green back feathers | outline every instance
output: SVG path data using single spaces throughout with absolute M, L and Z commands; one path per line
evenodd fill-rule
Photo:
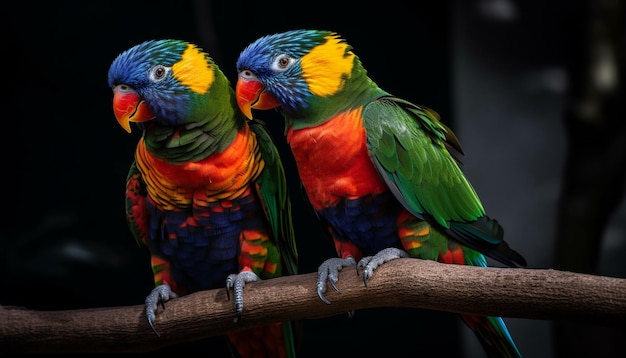
M 368 147 L 373 160 L 392 190 L 408 210 L 419 216 L 428 212 L 443 227 L 448 228 L 450 221 L 473 221 L 484 215 L 484 210 L 476 193 L 461 171 L 454 156 L 448 150 L 444 141 L 451 132 L 437 120 L 432 110 L 425 109 L 391 97 L 384 97 L 368 105 L 363 112 L 364 122 L 367 132 Z M 460 148 L 454 140 L 451 145 Z

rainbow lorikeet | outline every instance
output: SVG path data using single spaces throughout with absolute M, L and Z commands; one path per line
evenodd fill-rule
M 116 57 L 108 71 L 108 83 L 113 92 L 113 110 L 118 122 L 127 132 L 131 132 L 130 122 L 136 122 L 142 131 L 126 182 L 125 203 L 128 225 L 138 243 L 148 248 L 156 286 L 146 298 L 145 306 L 147 319 L 152 329 L 158 304 L 182 295 L 226 286 L 227 290 L 233 289 L 237 320 L 243 312 L 243 288 L 246 282 L 296 274 L 298 261 L 284 169 L 275 146 L 261 122 L 247 120 L 237 107 L 234 90 L 226 77 L 208 54 L 194 44 L 179 40 L 165 39 L 146 41 L 128 49 Z M 271 325 L 228 334 L 228 340 L 240 356 L 290 357 L 294 354 L 292 322 L 279 322 Z
M 407 257 L 435 260 L 445 263 L 487 266 L 485 255 L 511 266 L 526 266 L 525 259 L 503 240 L 503 230 L 497 221 L 487 216 L 477 194 L 460 169 L 459 155 L 463 153 L 456 135 L 441 122 L 438 114 L 433 110 L 396 97 L 382 89 L 370 78 L 351 46 L 338 34 L 330 31 L 295 30 L 261 37 L 250 44 L 241 52 L 237 62 L 238 78 L 236 89 L 239 107 L 250 118 L 252 109 L 279 108 L 285 120 L 285 134 L 293 153 L 304 190 L 315 212 L 332 239 L 339 257 L 327 260 L 319 266 L 317 288 L 319 297 L 328 304 L 323 295 L 329 282 L 335 289 L 339 270 L 355 264 L 358 272 L 362 269 L 365 284 L 379 265 L 396 258 Z M 497 356 L 516 357 L 520 354 L 501 318 L 462 314 L 461 318 L 474 331 L 489 354 Z

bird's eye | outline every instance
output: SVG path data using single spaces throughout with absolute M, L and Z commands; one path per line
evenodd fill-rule
M 150 80 L 155 81 L 159 81 L 166 77 L 166 76 L 170 69 L 169 68 L 162 65 L 156 65 L 151 69 L 149 74 Z
M 282 72 L 286 70 L 297 60 L 285 54 L 283 54 L 276 57 L 276 58 L 272 64 L 271 67 L 273 70 Z

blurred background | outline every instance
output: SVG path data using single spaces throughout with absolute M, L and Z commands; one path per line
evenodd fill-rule
M 507 242 L 526 257 L 530 268 L 549 268 L 626 278 L 626 206 L 623 195 L 626 166 L 626 129 L 624 103 L 625 6 L 622 0 L 529 1 L 507 0 L 386 1 L 378 5 L 347 6 L 337 1 L 286 3 L 181 0 L 167 1 L 15 2 L 12 10 L 1 13 L 2 65 L 6 87 L 2 99 L 5 126 L 2 143 L 5 193 L 4 228 L 0 238 L 0 304 L 50 310 L 141 304 L 153 286 L 148 256 L 134 241 L 127 227 L 123 210 L 125 179 L 140 133 L 128 134 L 119 127 L 112 113 L 112 93 L 106 82 L 109 65 L 119 53 L 145 39 L 178 38 L 197 43 L 209 52 L 232 82 L 236 82 L 235 62 L 240 51 L 258 36 L 298 28 L 334 29 L 347 39 L 375 82 L 392 94 L 435 109 L 458 136 L 465 150 L 464 170 L 478 192 L 488 213 L 503 225 Z M 454 314 L 424 310 L 383 308 L 358 311 L 352 319 L 344 315 L 306 322 L 301 357 L 385 354 L 391 356 L 485 357 L 476 339 Z M 626 330 L 578 323 L 505 318 L 511 334 L 525 357 L 618 357 Z M 283 155 L 291 187 L 302 273 L 315 272 L 320 262 L 336 254 L 329 248 L 300 195 L 296 170 L 283 137 L 283 121 L 275 111 L 255 112 L 267 122 Z M 183 352 L 189 345 L 169 349 Z

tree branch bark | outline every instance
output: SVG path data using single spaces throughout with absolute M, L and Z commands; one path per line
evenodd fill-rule
M 442 264 L 438 262 L 414 259 L 397 259 L 378 268 L 365 287 L 361 276 L 357 276 L 353 269 L 342 270 L 338 284 L 340 294 L 331 289 L 325 294 L 332 304 L 322 303 L 316 293 L 316 273 L 311 273 L 251 283 L 246 286 L 243 317 L 238 324 L 233 322 L 234 314 L 233 302 L 228 300 L 225 289 L 203 291 L 169 301 L 158 311 L 155 325 L 161 336 L 156 336 L 147 324 L 142 304 L 133 306 L 54 311 L 37 311 L 19 307 L 0 307 L 0 353 L 13 352 L 144 352 L 183 342 L 192 341 L 278 320 L 299 319 L 317 319 L 357 310 L 378 307 L 401 307 L 532 319 L 585 321 L 609 325 L 626 325 L 626 279 L 575 273 L 548 269 L 486 268 Z

